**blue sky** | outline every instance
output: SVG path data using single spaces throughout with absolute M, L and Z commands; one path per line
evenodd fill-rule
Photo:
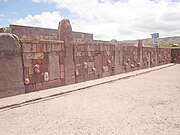
M 161 37 L 174 36 L 180 36 L 180 0 L 0 0 L 0 27 L 6 27 L 10 24 L 26 25 L 30 26 L 34 26 L 58 29 L 58 23 L 61 19 L 66 18 L 70 20 L 73 30 L 78 31 L 93 33 L 95 38 L 96 39 L 109 40 L 114 39 L 121 40 L 136 39 L 149 38 L 151 33 L 158 32 Z
M 43 3 L 36 3 L 31 0 L 11 0 L 3 1 L 5 0 L 0 0 L 0 27 L 5 27 L 9 25 L 9 24 L 13 22 L 13 20 L 16 20 L 20 18 L 24 18 L 28 15 L 30 14 L 33 15 L 39 14 L 45 11 L 53 12 L 53 11 L 57 10 L 55 6 L 55 4 Z M 68 10 L 64 9 L 61 9 L 61 12 L 62 16 L 67 16 L 68 18 Z

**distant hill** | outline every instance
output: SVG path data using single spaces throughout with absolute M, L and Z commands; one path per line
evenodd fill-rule
M 161 47 L 169 47 L 174 44 L 176 44 L 180 45 L 180 36 L 175 36 L 177 37 L 173 37 L 159 38 L 158 40 Z M 153 39 L 151 38 L 147 38 L 149 39 L 143 39 L 143 42 L 145 46 L 153 46 Z M 130 43 L 137 44 L 138 42 L 138 40 L 126 40 L 124 41 L 119 41 L 122 42 Z

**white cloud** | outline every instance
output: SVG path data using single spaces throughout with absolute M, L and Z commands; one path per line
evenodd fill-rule
M 53 11 L 55 12 L 44 12 L 38 15 L 33 15 L 35 16 L 29 15 L 28 16 L 24 18 L 20 18 L 20 19 L 15 21 L 16 24 L 27 25 L 31 26 L 35 26 L 44 27 L 53 28 L 57 29 L 58 25 L 59 22 L 62 18 L 59 13 L 60 12 Z
M 150 33 L 155 32 L 159 32 L 161 36 L 169 36 L 180 35 L 180 28 L 179 30 L 180 22 L 180 0 L 32 0 L 35 2 L 39 2 L 54 3 L 58 9 L 62 10 L 61 9 L 65 8 L 69 10 L 72 17 L 70 20 L 72 25 L 73 30 L 93 33 L 96 39 L 110 40 L 115 38 L 119 40 L 130 39 L 146 38 L 150 37 Z M 39 15 L 32 16 L 30 15 L 23 19 L 18 20 L 17 23 L 21 23 L 45 27 L 57 28 L 58 23 L 60 19 L 62 19 L 61 15 L 57 12 L 46 12 Z M 43 15 L 46 13 L 47 15 Z
M 9 0 L 0 0 L 0 2 L 7 2 Z

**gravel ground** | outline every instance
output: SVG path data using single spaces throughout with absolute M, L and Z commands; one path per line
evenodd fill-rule
M 32 104 L 17 108 L 0 112 L 0 135 L 114 135 L 112 134 L 119 135 L 180 135 L 180 64 L 171 67 L 155 71 L 145 74 L 107 84 L 101 85 L 80 91 L 72 93 L 49 100 Z

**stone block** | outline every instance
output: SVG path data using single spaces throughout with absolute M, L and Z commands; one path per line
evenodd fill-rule
M 34 53 L 33 58 L 34 59 L 44 59 L 44 53 Z
M 61 64 L 60 67 L 60 71 L 63 72 L 65 71 L 65 66 Z
M 76 76 L 76 83 L 79 83 L 84 81 L 84 77 L 82 76 Z
M 43 73 L 48 72 L 48 62 L 44 62 L 45 60 L 43 62 L 40 66 L 40 72 Z
M 23 53 L 23 59 L 25 60 L 29 60 L 34 58 L 34 57 L 33 53 Z
M 77 51 L 81 52 L 84 51 L 85 51 L 85 45 L 77 45 Z
M 90 52 L 91 51 L 95 51 L 95 46 L 93 45 L 88 45 L 87 47 L 87 51 Z
M 59 70 L 60 72 L 59 65 L 59 57 L 58 53 L 54 52 L 50 52 L 52 53 L 49 53 L 49 72 L 50 80 L 54 80 L 60 78 L 60 73 Z
M 106 77 L 110 76 L 110 72 L 103 72 L 102 75 L 102 77 Z
M 31 67 L 32 65 L 32 60 L 30 59 L 23 59 L 24 67 Z
M 75 83 L 75 76 L 65 76 L 65 81 L 66 85 L 73 84 Z
M 35 44 L 27 43 L 22 43 L 22 46 L 23 52 L 36 52 L 36 45 Z
M 93 73 L 92 68 L 88 68 L 87 72 L 88 70 L 88 74 L 92 74 Z
M 34 74 L 34 67 L 29 67 L 28 70 L 29 68 L 28 72 L 30 75 Z
M 76 52 L 75 56 L 81 56 L 81 52 Z
M 60 82 L 61 83 L 59 79 L 55 80 L 52 80 L 47 82 L 43 82 L 42 85 L 43 85 L 43 89 L 47 89 L 56 87 L 60 86 Z
M 85 52 L 81 52 L 81 56 L 87 56 L 87 53 Z
M 65 73 L 63 72 L 60 73 L 60 78 L 63 79 L 65 78 Z
M 86 69 L 80 69 L 79 71 L 79 75 L 84 75 L 88 74 L 88 70 Z M 90 72 L 92 73 L 92 68 Z
M 52 50 L 52 48 L 51 43 L 47 43 L 46 46 L 46 50 L 47 52 L 51 52 Z
M 88 62 L 88 68 L 93 68 L 94 66 L 94 62 Z
M 46 48 L 46 43 L 40 43 L 36 45 L 37 52 L 46 52 L 47 51 Z
M 84 81 L 93 80 L 95 79 L 94 74 L 87 74 L 89 75 L 84 75 Z
M 35 91 L 38 91 L 43 89 L 43 84 L 42 83 L 38 83 L 36 84 L 35 85 Z
M 28 67 L 24 67 L 24 74 L 28 75 L 29 73 L 29 68 Z
M 35 85 L 33 84 L 28 84 L 30 85 L 25 85 L 25 93 L 27 93 L 35 91 Z
M 61 44 L 59 43 L 52 43 L 52 51 L 61 51 Z
M 92 57 L 87 57 L 87 61 L 89 62 L 93 62 L 94 60 L 94 58 Z
M 60 86 L 64 86 L 65 84 L 65 79 L 61 79 L 60 82 Z
M 59 60 L 61 61 L 59 61 L 61 65 L 62 63 L 64 65 L 65 61 L 64 63 L 64 57 L 60 56 Z
M 92 55 L 90 51 L 88 51 L 87 54 L 90 58 Z

